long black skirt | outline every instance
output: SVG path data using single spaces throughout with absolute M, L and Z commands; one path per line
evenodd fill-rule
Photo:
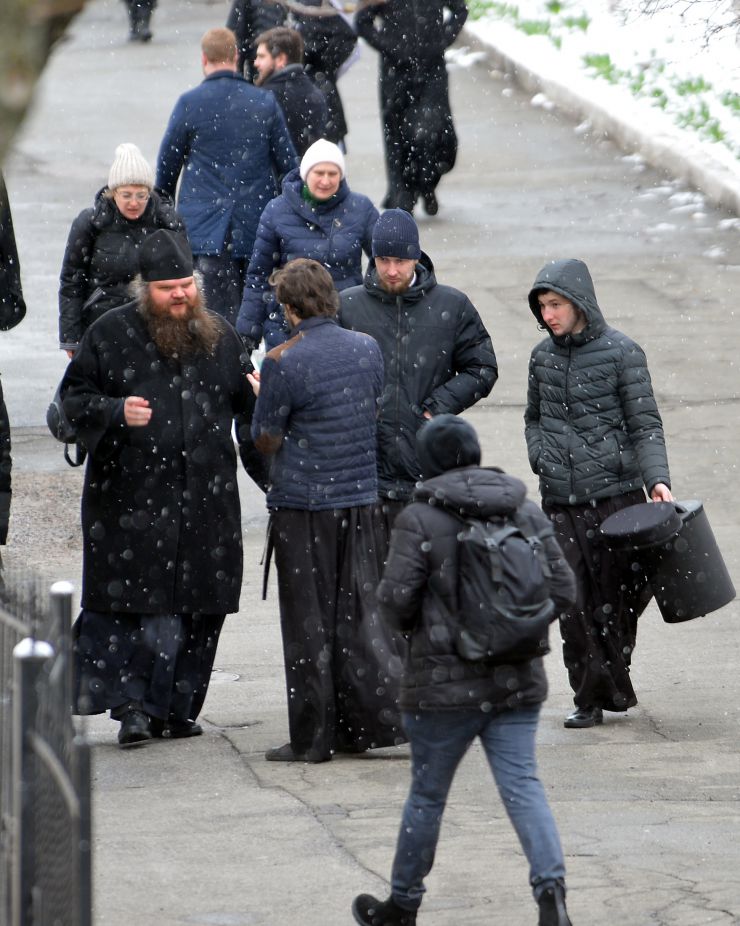
M 582 707 L 597 706 L 610 711 L 624 711 L 638 702 L 630 677 L 630 664 L 636 641 L 638 618 L 652 597 L 648 578 L 629 553 L 610 552 L 599 540 L 599 527 L 603 520 L 621 508 L 645 502 L 644 492 L 635 491 L 599 501 L 594 505 L 562 506 L 543 505 L 543 510 L 550 517 L 558 540 L 577 580 L 577 602 L 560 620 L 564 660 L 576 705 Z
M 333 752 L 355 752 L 404 742 L 397 702 L 405 642 L 378 618 L 375 595 L 382 566 L 380 509 L 374 505 L 321 511 L 280 509 L 272 513 L 270 528 L 277 569 L 289 717 L 290 742 L 295 752 L 316 760 L 329 758 Z
M 458 143 L 450 107 L 448 79 L 444 58 L 440 57 L 439 61 L 403 67 L 384 66 L 381 73 L 380 90 L 389 197 L 403 191 L 415 197 L 433 192 L 443 175 L 451 170 L 455 163 Z
M 112 717 L 118 718 L 129 705 L 137 706 L 151 716 L 166 721 L 195 720 L 201 711 L 207 692 L 220 633 L 225 618 L 224 614 L 141 615 L 97 612 L 83 609 L 73 627 L 74 662 L 73 711 L 79 714 L 98 714 L 110 709 Z

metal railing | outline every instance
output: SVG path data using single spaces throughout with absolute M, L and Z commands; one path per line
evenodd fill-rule
M 68 583 L 55 583 L 46 594 L 39 579 L 6 574 L 0 590 L 0 921 L 15 926 L 90 926 L 92 914 L 90 796 L 90 752 L 72 719 L 71 610 L 73 589 Z

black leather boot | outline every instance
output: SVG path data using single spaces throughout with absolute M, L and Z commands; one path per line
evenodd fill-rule
M 538 899 L 539 913 L 539 921 L 538 926 L 573 926 L 568 916 L 565 904 L 565 891 L 562 885 L 556 883 L 546 888 L 540 895 Z
M 578 707 L 572 713 L 567 716 L 564 722 L 564 727 L 574 729 L 585 728 L 589 728 L 603 723 L 603 710 L 599 707 Z
M 149 716 L 141 710 L 135 709 L 128 709 L 121 718 L 121 723 L 118 735 L 118 741 L 121 747 L 127 747 L 142 744 L 152 740 L 152 734 Z
M 362 894 L 355 898 L 352 905 L 352 912 L 356 922 L 364 926 L 414 926 L 416 922 L 416 911 L 405 910 L 397 905 L 390 896 L 384 903 L 369 894 Z

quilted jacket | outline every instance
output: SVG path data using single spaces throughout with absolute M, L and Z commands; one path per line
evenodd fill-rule
M 530 465 L 539 478 L 544 503 L 568 505 L 583 504 L 645 487 L 649 492 L 658 482 L 671 486 L 662 423 L 655 400 L 645 354 L 637 343 L 607 324 L 598 305 L 588 267 L 580 260 L 557 260 L 546 265 L 539 273 L 529 296 L 530 309 L 540 324 L 544 327 L 537 296 L 544 290 L 561 294 L 585 314 L 587 325 L 580 333 L 554 337 L 552 333 L 534 348 L 530 357 L 525 427 Z

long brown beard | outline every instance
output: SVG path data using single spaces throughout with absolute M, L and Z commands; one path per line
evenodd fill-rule
M 171 359 L 187 359 L 199 353 L 204 353 L 212 357 L 223 330 L 220 318 L 206 310 L 199 289 L 195 299 L 188 303 L 187 315 L 179 319 L 166 314 L 158 314 L 147 288 L 138 294 L 138 309 L 145 321 L 152 340 L 160 353 Z

